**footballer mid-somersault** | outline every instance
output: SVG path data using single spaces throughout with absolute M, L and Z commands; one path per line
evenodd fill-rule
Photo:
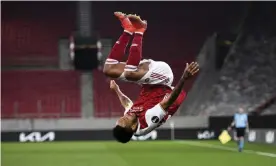
M 172 87 L 173 77 L 174 79 L 173 73 L 170 67 L 167 63 L 160 61 L 156 61 L 149 59 L 142 59 L 142 41 L 144 33 L 147 28 L 147 22 L 136 15 L 127 15 L 121 12 L 114 12 L 115 16 L 119 19 L 124 29 L 123 33 L 113 47 L 111 52 L 106 60 L 103 71 L 105 75 L 113 79 L 135 82 L 141 85 L 142 89 L 137 100 L 133 103 L 128 97 L 121 92 L 117 84 L 113 81 L 110 82 L 110 88 L 116 92 L 122 104 L 125 108 L 124 114 L 116 123 L 116 125 L 113 130 L 113 134 L 116 140 L 122 143 L 126 143 L 130 141 L 131 137 L 134 135 L 138 136 L 147 134 L 164 123 L 176 112 L 180 105 L 184 100 L 186 96 L 186 93 L 183 89 L 184 82 L 193 76 L 199 71 L 198 63 L 194 62 L 188 64 L 188 62 L 181 78 L 175 87 Z M 125 52 L 125 50 L 132 36 L 134 35 L 133 40 L 131 45 L 127 62 L 121 62 Z

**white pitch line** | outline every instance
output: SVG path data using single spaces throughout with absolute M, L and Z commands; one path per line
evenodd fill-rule
M 217 145 L 206 143 L 200 142 L 184 141 L 175 141 L 178 143 L 194 146 L 210 148 L 224 150 L 237 152 L 237 149 L 229 147 L 228 147 Z M 243 153 L 254 154 L 263 156 L 276 158 L 276 154 L 274 153 L 263 152 L 259 151 L 247 150 L 243 150 Z

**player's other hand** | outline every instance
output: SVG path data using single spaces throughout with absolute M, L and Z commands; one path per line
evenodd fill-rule
M 117 90 L 118 88 L 118 86 L 114 80 L 111 80 L 110 83 L 110 89 L 113 90 Z
M 195 75 L 195 74 L 199 72 L 199 64 L 197 62 L 193 62 L 189 64 L 187 63 L 186 62 L 186 67 L 184 71 L 184 78 L 186 79 L 190 78 Z

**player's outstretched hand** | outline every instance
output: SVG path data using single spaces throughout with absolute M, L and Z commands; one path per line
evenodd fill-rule
M 118 90 L 119 87 L 114 80 L 111 80 L 110 83 L 110 89 L 113 90 Z
M 187 79 L 193 76 L 197 73 L 199 72 L 199 64 L 197 62 L 193 62 L 189 64 L 187 63 L 186 62 L 186 67 L 184 71 L 184 78 Z

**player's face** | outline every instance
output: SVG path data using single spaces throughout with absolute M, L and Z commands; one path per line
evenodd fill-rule
M 137 119 L 134 117 L 130 115 L 126 115 L 122 117 L 117 121 L 116 125 L 118 125 L 125 128 L 129 128 L 133 131 L 135 131 L 137 127 Z
M 243 108 L 239 108 L 239 113 L 243 113 L 244 112 Z

